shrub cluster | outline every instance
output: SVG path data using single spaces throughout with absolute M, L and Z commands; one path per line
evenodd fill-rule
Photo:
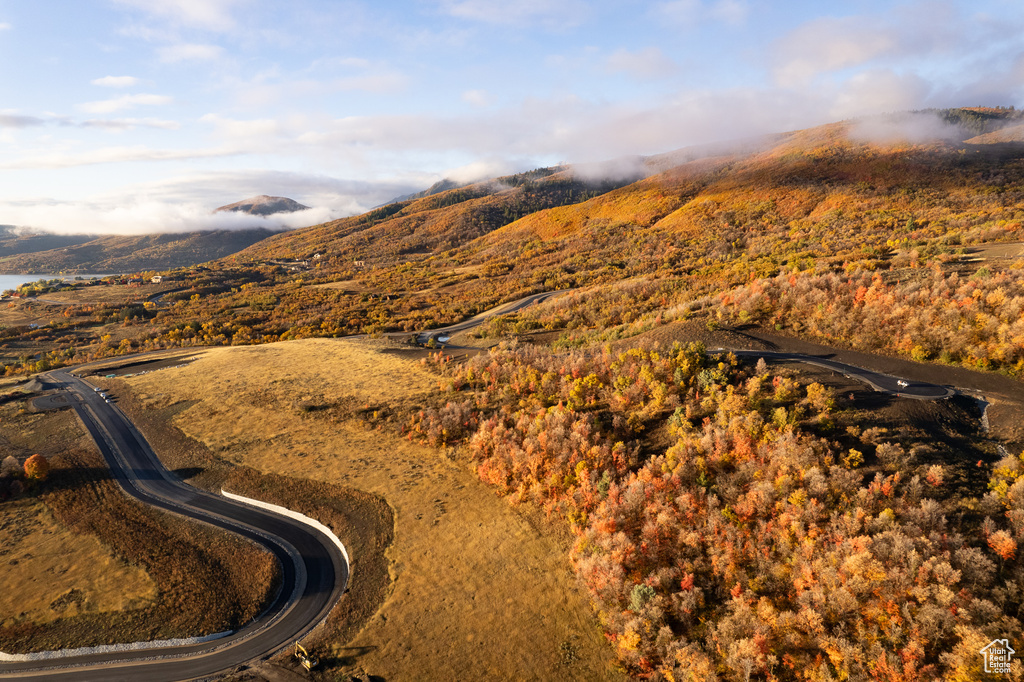
M 955 516 L 941 465 L 913 469 L 902 447 L 883 440 L 881 428 L 857 432 L 877 463 L 865 470 L 864 454 L 817 435 L 832 421 L 833 397 L 819 383 L 803 386 L 788 376 L 771 376 L 763 365 L 748 373 L 729 356 L 709 358 L 698 343 L 670 349 L 558 354 L 533 347 L 497 350 L 456 365 L 439 353 L 431 357 L 445 391 L 462 395 L 445 408 L 417 415 L 411 433 L 434 443 L 439 428 L 446 444 L 465 440 L 479 476 L 514 501 L 529 501 L 565 517 L 576 535 L 570 558 L 626 671 L 640 678 L 674 680 L 703 679 L 972 679 L 980 672 L 978 650 L 996 636 L 1019 637 L 1024 571 L 1017 548 L 1024 539 L 1024 455 L 1002 461 L 986 497 L 972 502 L 977 514 Z M 651 452 L 644 439 L 657 431 L 672 444 Z

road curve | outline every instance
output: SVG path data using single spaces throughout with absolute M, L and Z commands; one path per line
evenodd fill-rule
M 739 357 L 758 357 L 783 362 L 798 362 L 820 367 L 841 373 L 850 378 L 866 383 L 877 391 L 896 394 L 901 397 L 923 400 L 938 400 L 950 397 L 956 394 L 955 389 L 925 382 L 910 381 L 821 357 L 792 353 L 750 350 L 709 349 L 708 353 L 719 352 L 730 352 Z
M 147 504 L 227 530 L 258 543 L 276 555 L 282 567 L 282 587 L 272 604 L 252 623 L 223 638 L 199 644 L 80 655 L 37 661 L 0 663 L 0 678 L 41 679 L 81 682 L 167 682 L 215 676 L 289 646 L 323 621 L 344 591 L 349 578 L 349 565 L 338 546 L 320 531 L 297 520 L 193 488 L 180 481 L 164 467 L 142 435 L 117 407 L 104 401 L 87 383 L 65 371 L 52 371 L 47 378 L 68 390 L 70 402 L 106 459 L 114 477 L 127 494 Z
M 530 306 L 570 290 L 556 290 L 526 296 L 518 300 L 501 305 L 478 314 L 461 322 L 447 326 L 414 333 L 417 343 L 426 343 L 432 338 L 448 335 L 467 330 L 480 325 L 488 319 L 495 316 L 517 312 Z M 397 337 L 409 336 L 409 333 L 389 333 L 385 335 Z

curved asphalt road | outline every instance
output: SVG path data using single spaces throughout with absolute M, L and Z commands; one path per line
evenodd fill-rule
M 128 494 L 152 506 L 223 528 L 263 545 L 279 559 L 282 569 L 282 588 L 272 604 L 256 621 L 223 638 L 196 645 L 85 655 L 40 661 L 0 663 L 0 678 L 109 682 L 156 682 L 186 680 L 220 674 L 289 646 L 321 622 L 343 593 L 348 580 L 349 566 L 336 545 L 318 530 L 295 520 L 193 488 L 180 481 L 165 469 L 141 434 L 114 405 L 106 403 L 88 384 L 64 371 L 53 371 L 47 376 L 70 391 L 69 400 L 108 462 L 113 476 Z
M 876 391 L 892 393 L 902 397 L 925 400 L 938 400 L 950 397 L 957 393 L 954 389 L 924 382 L 910 381 L 824 358 L 795 353 L 746 350 L 711 349 L 707 352 L 730 352 L 739 357 L 757 357 L 784 362 L 798 362 L 812 365 L 838 372 L 872 386 Z
M 731 352 L 738 357 L 762 357 L 766 359 L 784 362 L 801 362 L 838 372 L 872 386 L 876 391 L 892 393 L 902 397 L 925 400 L 938 400 L 950 397 L 957 393 L 954 389 L 925 382 L 910 381 L 821 357 L 795 353 L 748 350 L 719 349 L 708 349 L 708 353 L 721 352 Z M 491 317 L 518 311 L 569 290 L 557 290 L 528 296 L 481 313 L 454 325 L 413 333 L 418 343 L 427 343 L 430 339 L 453 334 L 478 326 Z M 409 333 L 392 333 L 385 336 L 408 337 Z
M 432 338 L 436 338 L 440 336 L 448 336 L 478 326 L 491 317 L 516 312 L 552 297 L 562 294 L 570 290 L 557 290 L 530 295 L 518 300 L 498 306 L 456 324 L 415 333 L 417 343 L 426 343 Z M 404 337 L 410 333 L 389 333 L 385 336 Z

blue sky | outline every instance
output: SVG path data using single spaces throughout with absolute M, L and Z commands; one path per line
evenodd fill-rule
M 652 154 L 715 140 L 789 130 L 862 115 L 928 107 L 1024 104 L 1024 4 L 1006 0 L 962 2 L 770 2 L 766 0 L 678 0 L 630 3 L 577 0 L 416 0 L 401 2 L 218 0 L 0 0 L 0 223 L 63 231 L 124 233 L 239 226 L 241 217 L 209 214 L 217 206 L 261 193 L 289 196 L 315 208 L 291 218 L 292 227 L 358 212 L 447 176 L 468 179 L 563 162 L 599 161 L 632 154 Z

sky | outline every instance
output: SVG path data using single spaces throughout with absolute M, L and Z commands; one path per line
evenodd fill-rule
M 581 163 L 665 152 L 695 144 L 784 131 L 873 114 L 938 106 L 1024 106 L 1024 4 L 1016 0 L 937 2 L 757 0 L 669 0 L 660 2 L 585 0 L 415 0 L 351 2 L 344 0 L 0 0 L 0 224 L 63 232 L 126 234 L 256 226 L 252 217 L 212 213 L 213 208 L 259 194 L 287 196 L 313 208 L 260 226 L 299 227 L 363 211 L 446 177 L 467 181 L 566 162 Z

